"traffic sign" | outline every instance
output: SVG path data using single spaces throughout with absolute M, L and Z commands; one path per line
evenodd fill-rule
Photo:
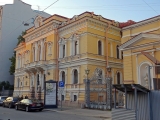
M 59 87 L 62 87 L 60 88 L 64 87 L 64 82 L 63 81 L 59 81 Z

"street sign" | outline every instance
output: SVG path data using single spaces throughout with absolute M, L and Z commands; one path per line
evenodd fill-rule
M 59 86 L 60 88 L 64 87 L 64 82 L 63 81 L 59 81 Z

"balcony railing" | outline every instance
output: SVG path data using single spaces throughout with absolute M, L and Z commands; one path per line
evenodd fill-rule
M 106 60 L 106 56 L 102 55 L 100 55 L 89 53 L 82 53 L 84 54 L 79 54 L 72 56 L 68 56 L 63 58 L 59 58 L 60 63 L 68 62 L 71 61 L 75 61 L 75 60 L 87 58 L 96 59 L 104 61 Z M 120 63 L 124 62 L 123 61 L 122 59 L 118 59 L 113 57 L 108 57 L 109 62 Z

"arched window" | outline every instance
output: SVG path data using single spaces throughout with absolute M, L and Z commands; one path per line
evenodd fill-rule
M 73 84 L 77 84 L 78 82 L 78 71 L 76 70 L 74 70 L 74 80 Z
M 77 55 L 77 51 L 78 47 L 77 49 L 78 45 L 78 42 L 76 40 L 75 45 L 75 55 Z
M 62 80 L 65 84 L 65 72 L 63 70 L 62 75 Z
M 39 84 L 40 86 L 39 75 L 39 74 L 37 74 L 37 91 L 38 89 Z
M 119 59 L 119 50 L 118 46 L 119 48 L 118 44 L 116 48 L 117 54 L 117 59 Z
M 120 73 L 118 71 L 117 76 L 117 84 L 120 84 Z
M 74 95 L 74 101 L 77 101 L 77 95 Z
M 98 55 L 102 55 L 102 45 L 101 41 L 98 41 Z
M 63 59 L 65 56 L 65 45 L 63 45 Z
M 40 56 L 41 58 L 41 46 L 38 46 L 38 61 L 42 60 L 41 59 Z

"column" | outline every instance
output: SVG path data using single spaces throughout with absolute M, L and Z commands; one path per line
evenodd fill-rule
M 90 80 L 86 79 L 84 80 L 85 86 L 85 106 L 89 108 L 90 108 Z

